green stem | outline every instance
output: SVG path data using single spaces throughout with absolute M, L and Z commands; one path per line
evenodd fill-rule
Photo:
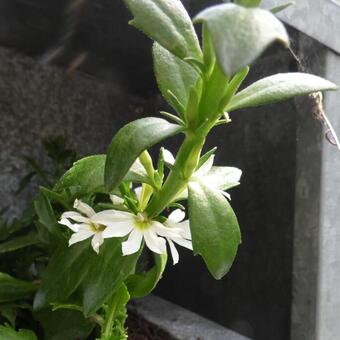
M 104 324 L 102 330 L 102 338 L 106 339 L 112 336 L 112 332 L 116 315 L 117 311 L 117 308 L 120 304 L 120 298 L 119 294 L 113 294 L 113 296 L 108 307 Z
M 176 196 L 186 188 L 189 179 L 195 170 L 198 164 L 202 148 L 204 144 L 206 135 L 196 135 L 192 133 L 188 133 L 177 155 L 176 162 L 174 166 L 162 188 L 152 199 L 146 210 L 148 216 L 153 217 L 158 215 L 174 200 Z

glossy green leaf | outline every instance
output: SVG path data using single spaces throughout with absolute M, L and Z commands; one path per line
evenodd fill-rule
M 39 243 L 39 239 L 37 234 L 34 232 L 32 232 L 28 234 L 23 236 L 18 236 L 13 238 L 8 241 L 0 243 L 0 254 L 1 254 L 14 251 L 30 246 L 34 245 Z
M 276 40 L 282 42 L 285 46 L 289 46 L 289 39 L 286 31 L 283 25 L 273 14 L 266 10 L 255 8 L 247 8 L 233 4 L 221 4 L 209 8 L 199 13 L 194 20 L 197 22 L 202 22 L 207 28 L 210 34 L 218 61 L 225 74 L 230 76 L 236 73 L 246 66 L 250 64 L 272 43 Z
M 35 319 L 38 320 L 42 327 L 44 332 L 44 339 L 49 340 L 64 340 L 87 339 L 96 324 L 85 318 L 81 312 L 72 310 L 61 310 L 53 311 L 46 309 L 35 313 L 34 314 Z
M 153 289 L 154 289 L 161 278 L 165 268 L 167 261 L 167 255 L 154 254 L 155 261 L 155 265 L 148 271 L 143 273 L 139 273 L 129 276 L 126 282 L 127 287 L 129 291 L 131 298 L 138 298 L 143 297 L 151 293 Z
M 182 59 L 187 57 L 191 57 L 200 61 L 202 57 L 198 40 L 190 18 L 187 12 L 179 0 L 124 0 L 134 16 L 134 18 L 130 23 L 141 30 L 152 39 L 177 56 Z
M 235 3 L 242 6 L 247 7 L 258 7 L 260 5 L 261 1 L 262 0 L 236 0 Z
M 72 293 L 76 290 L 87 275 L 89 259 L 95 255 L 89 244 L 89 241 L 85 241 L 69 247 L 63 245 L 58 248 L 50 259 L 49 263 L 42 276 L 42 283 L 34 299 L 34 309 L 37 310 L 47 307 L 52 303 L 61 302 L 65 302 Z
M 38 340 L 36 336 L 32 331 L 24 329 L 21 329 L 18 331 L 6 326 L 0 325 L 0 339 L 5 340 Z
M 16 279 L 9 275 L 4 273 L 0 273 L 0 303 L 11 301 L 13 301 L 29 297 L 37 290 L 37 286 L 30 282 Z
M 295 96 L 305 95 L 314 92 L 330 90 L 336 90 L 337 86 L 329 81 L 314 75 L 302 73 L 284 73 L 282 74 L 278 74 L 264 78 L 254 83 L 234 96 L 230 103 L 225 110 L 232 111 L 238 109 L 263 105 L 288 99 Z
M 109 191 L 115 188 L 119 185 L 126 175 L 131 166 L 140 154 L 145 150 L 164 139 L 173 135 L 177 134 L 182 131 L 182 127 L 178 125 L 172 124 L 161 118 L 150 117 L 148 118 L 144 118 L 131 122 L 120 129 L 113 139 L 108 149 L 107 158 L 105 166 L 105 185 L 108 191 Z
M 178 111 L 177 105 L 173 105 L 173 98 L 169 93 L 169 89 L 173 93 L 185 109 L 186 108 L 188 101 L 191 86 L 194 87 L 198 79 L 198 74 L 191 66 L 174 55 L 157 43 L 154 43 L 153 48 L 153 55 L 155 74 L 158 85 L 163 96 L 174 109 Z M 184 112 L 178 112 L 181 114 Z
M 87 275 L 81 285 L 83 300 L 84 314 L 87 316 L 94 314 L 122 283 L 134 270 L 140 253 L 138 252 L 134 254 L 127 256 L 122 255 L 121 247 L 122 239 L 113 238 L 111 239 L 107 239 L 102 246 L 98 255 L 94 254 L 88 262 Z
M 195 181 L 189 183 L 189 207 L 190 227 L 192 235 L 193 249 L 195 254 L 200 254 L 203 258 L 211 274 L 217 279 L 221 279 L 229 270 L 234 260 L 241 240 L 239 226 L 235 215 L 228 201 L 217 191 L 210 188 L 203 183 Z
M 94 192 L 102 192 L 104 187 L 104 169 L 106 157 L 105 155 L 94 155 L 82 159 L 74 163 L 74 164 L 60 179 L 56 184 L 54 188 L 55 191 L 60 191 L 67 188 L 72 187 L 79 187 L 79 191 L 78 189 L 77 192 L 78 197 Z

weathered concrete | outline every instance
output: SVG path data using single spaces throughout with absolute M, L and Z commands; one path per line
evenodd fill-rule
M 69 144 L 81 155 L 105 152 L 106 148 L 115 132 L 125 121 L 144 114 L 142 110 L 135 114 L 135 107 L 139 105 L 134 98 L 121 91 L 118 83 L 108 85 L 80 74 L 67 75 L 63 70 L 48 66 L 43 66 L 31 59 L 2 48 L 0 52 L 0 163 L 1 167 L 0 176 L 0 192 L 1 200 L 0 207 L 11 206 L 9 213 L 12 217 L 21 211 L 29 198 L 34 194 L 34 190 L 27 190 L 17 198 L 13 196 L 20 180 L 29 170 L 25 163 L 20 157 L 26 155 L 34 158 L 45 166 L 48 161 L 43 157 L 41 142 L 43 138 L 60 135 L 65 137 Z
M 163 330 L 175 340 L 245 340 L 249 339 L 223 327 L 194 313 L 154 295 L 151 295 L 145 298 L 136 300 L 131 303 L 129 309 L 135 312 L 147 321 Z

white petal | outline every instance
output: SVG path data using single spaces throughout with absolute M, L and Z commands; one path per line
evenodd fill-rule
M 92 207 L 91 207 L 87 204 L 77 199 L 76 199 L 74 203 L 74 208 L 85 215 L 89 217 L 93 216 L 95 213 L 95 212 Z
M 207 161 L 192 175 L 196 178 L 203 177 L 205 175 L 209 172 L 213 165 L 215 155 L 211 155 Z
M 182 238 L 173 238 L 172 241 L 173 241 L 179 245 L 186 248 L 190 250 L 193 250 L 192 243 L 190 240 L 186 240 Z
M 104 238 L 118 237 L 122 237 L 128 235 L 133 229 L 133 224 L 132 222 L 124 221 L 122 222 L 117 222 L 105 228 L 106 229 L 102 232 Z
M 65 219 L 65 218 L 74 220 L 74 221 L 82 223 L 88 223 L 90 222 L 89 218 L 85 217 L 79 213 L 74 211 L 67 211 L 69 212 L 64 212 L 61 217 L 61 219 Z
M 73 234 L 69 240 L 69 246 L 73 245 L 75 243 L 80 242 L 89 238 L 96 233 L 93 231 L 88 231 L 82 230 L 78 232 Z
M 131 171 L 141 174 L 146 174 L 146 171 L 139 159 L 138 157 L 132 165 L 130 169 L 130 171 Z
M 79 230 L 79 224 L 72 224 L 69 220 L 65 218 L 61 218 L 61 219 L 58 223 L 66 226 L 73 231 L 76 232 Z
M 130 234 L 127 240 L 128 241 L 123 242 L 122 245 L 122 251 L 123 255 L 129 255 L 135 253 L 140 249 L 143 237 L 143 234 L 138 230 L 134 229 Z
M 173 260 L 173 265 L 177 264 L 179 260 L 179 254 L 173 242 L 169 239 L 167 239 L 168 243 L 169 243 L 171 255 Z
M 99 249 L 102 244 L 103 244 L 104 240 L 103 235 L 102 237 L 102 232 L 97 232 L 93 237 L 91 241 L 91 244 L 93 249 L 97 254 L 99 253 Z
M 142 194 L 142 190 L 143 190 L 142 186 L 139 186 L 134 189 L 138 202 L 139 201 L 140 201 Z
M 160 254 L 165 254 L 166 252 L 166 244 L 165 239 L 157 236 L 157 234 L 153 231 L 149 229 L 148 229 L 143 232 L 144 236 L 145 242 L 148 248 L 154 252 Z
M 99 212 L 92 216 L 91 221 L 97 224 L 108 225 L 109 225 L 113 223 L 124 221 L 133 220 L 135 215 L 132 214 L 128 212 L 119 211 L 111 209 L 112 210 L 104 210 L 100 212 Z
M 181 222 L 185 217 L 185 212 L 179 209 L 175 209 L 168 217 L 167 222 L 168 225 L 172 225 Z
M 222 190 L 220 190 L 220 193 L 229 200 L 231 200 L 231 197 L 229 193 L 225 192 Z
M 186 239 L 192 240 L 191 239 L 191 232 L 189 222 L 189 220 L 186 220 L 182 222 L 177 224 L 176 227 L 182 230 L 181 235 Z
M 171 152 L 169 150 L 165 149 L 163 149 L 163 158 L 165 163 L 172 165 L 174 165 L 175 161 L 175 159 Z
M 170 237 L 168 238 L 178 237 L 182 237 L 182 233 L 183 231 L 179 228 L 171 227 L 167 227 L 157 221 L 152 221 L 151 224 L 151 231 L 153 231 L 157 234 L 164 237 Z
M 116 195 L 112 194 L 110 196 L 111 202 L 112 200 L 113 205 L 120 205 L 124 204 L 124 199 Z

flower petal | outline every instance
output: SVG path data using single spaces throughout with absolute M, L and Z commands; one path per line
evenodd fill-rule
M 142 194 L 142 190 L 143 190 L 142 186 L 139 186 L 134 189 L 138 202 L 139 201 L 140 201 Z
M 169 215 L 167 220 L 167 224 L 171 226 L 172 225 L 181 222 L 185 217 L 185 212 L 179 209 L 176 209 Z
M 94 251 L 98 254 L 99 254 L 99 249 L 102 244 L 103 244 L 104 240 L 102 233 L 103 232 L 97 232 L 93 237 L 91 241 L 91 245 Z
M 119 211 L 111 209 L 112 210 L 104 210 L 100 212 L 99 212 L 92 216 L 91 221 L 97 224 L 108 225 L 112 225 L 113 223 L 131 220 L 136 216 L 128 212 Z
M 74 221 L 82 223 L 90 223 L 90 222 L 89 218 L 85 217 L 79 213 L 74 211 L 67 211 L 69 212 L 64 212 L 61 217 L 61 219 L 72 219 Z
M 151 221 L 150 226 L 151 226 L 151 230 L 155 232 L 157 234 L 164 237 L 170 237 L 168 238 L 178 237 L 182 237 L 182 235 L 183 231 L 179 228 L 171 227 L 164 226 L 164 225 L 157 221 Z
M 177 264 L 179 260 L 179 254 L 173 242 L 169 239 L 167 239 L 167 240 L 169 244 L 171 254 L 173 261 L 173 265 Z
M 189 222 L 189 220 L 184 220 L 186 221 L 181 222 L 176 225 L 176 227 L 182 230 L 181 235 L 186 239 L 192 240 L 190 239 L 192 239 L 190 227 Z
M 225 192 L 222 190 L 220 190 L 220 193 L 229 200 L 231 200 L 231 197 L 229 193 Z
M 103 232 L 102 231 L 104 239 L 105 238 L 118 237 L 122 237 L 128 235 L 133 229 L 133 223 L 128 221 L 124 221 L 120 222 L 117 222 L 113 223 L 109 226 L 107 226 Z
M 69 240 L 69 246 L 87 239 L 94 235 L 96 233 L 93 231 L 82 230 L 73 234 Z
M 73 207 L 80 212 L 89 217 L 93 216 L 95 213 L 95 212 L 92 207 L 91 207 L 87 204 L 77 199 L 76 199 Z
M 124 199 L 116 195 L 112 194 L 111 193 L 110 198 L 111 200 L 113 205 L 120 205 L 124 204 Z
M 64 218 L 60 218 L 62 219 L 57 223 L 67 226 L 70 229 L 75 232 L 78 232 L 79 228 L 79 224 L 75 224 L 71 223 L 68 219 Z
M 166 244 L 165 239 L 157 236 L 157 234 L 153 231 L 149 229 L 148 229 L 143 232 L 144 236 L 145 242 L 148 248 L 154 252 L 160 254 L 165 254 L 166 252 Z
M 192 242 L 189 240 L 188 240 L 181 238 L 173 238 L 172 241 L 183 247 L 184 247 L 190 250 L 193 250 Z
M 171 152 L 169 150 L 165 149 L 163 149 L 163 158 L 165 163 L 172 165 L 174 165 L 175 161 L 175 159 Z
M 134 229 L 130 234 L 127 240 L 128 241 L 123 242 L 122 245 L 122 251 L 123 255 L 129 255 L 135 253 L 140 249 L 143 237 L 143 234 L 138 230 Z
M 215 155 L 211 155 L 208 159 L 192 176 L 196 178 L 203 177 L 209 172 L 213 165 Z

